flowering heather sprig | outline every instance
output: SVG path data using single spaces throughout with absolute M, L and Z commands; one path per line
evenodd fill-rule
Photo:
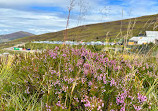
M 87 83 L 89 84 L 87 85 L 92 86 L 92 82 L 91 81 Z
M 86 80 L 85 78 L 81 78 L 82 84 L 84 84 Z
M 101 81 L 103 77 L 102 73 L 101 76 L 100 74 L 97 78 L 98 81 Z
M 110 82 L 110 86 L 116 86 L 116 83 L 114 79 L 112 78 Z
M 58 101 L 56 104 L 57 106 L 63 108 L 61 109 L 66 109 L 66 107 L 64 107 L 62 103 L 60 102 L 62 101 Z
M 140 111 L 142 108 L 143 107 L 139 106 L 133 105 L 133 106 L 136 111 Z
M 27 94 L 30 94 L 30 90 L 29 92 L 30 87 L 28 87 L 26 91 Z
M 76 96 L 76 99 L 74 96 L 74 98 L 79 104 L 79 100 Z
M 103 83 L 106 84 L 107 84 L 106 76 L 104 74 L 103 79 Z
M 125 111 L 125 109 L 126 103 L 124 103 L 123 107 L 121 107 L 120 111 Z
M 146 62 L 146 68 L 149 69 L 149 66 Z
M 56 45 L 55 50 L 59 50 L 59 47 L 57 46 Z
M 86 107 L 91 107 L 91 105 L 89 101 L 87 100 L 85 104 L 83 105 Z
M 47 107 L 46 111 L 51 111 L 51 107 L 47 104 L 46 105 L 46 109 Z
M 61 56 L 65 57 L 68 55 L 64 54 Z
M 56 71 L 55 70 L 51 70 L 51 74 L 56 74 Z
M 138 99 L 140 103 L 142 103 L 146 101 L 147 101 L 147 97 L 140 94 L 140 93 L 136 94 L 138 95 Z
M 124 93 L 120 94 L 116 99 L 116 101 L 117 105 L 122 104 L 126 103 L 125 102 L 125 100 L 127 96 L 127 92 L 128 91 L 124 90 Z
M 43 91 L 43 102 L 44 102 L 53 106 L 46 106 L 46 110 L 50 111 L 50 109 L 56 108 L 56 110 L 63 109 L 69 109 L 73 110 L 77 108 L 79 110 L 98 110 L 100 111 L 105 109 L 113 111 L 116 110 L 125 111 L 125 107 L 127 109 L 132 106 L 136 110 L 141 110 L 143 109 L 142 105 L 147 102 L 147 97 L 139 93 L 137 93 L 138 91 L 143 93 L 144 89 L 143 84 L 139 85 L 135 87 L 136 84 L 138 84 L 146 78 L 146 80 L 150 77 L 151 81 L 154 81 L 157 73 L 156 65 L 148 63 L 143 63 L 137 60 L 133 61 L 125 60 L 123 58 L 119 59 L 117 57 L 109 55 L 104 52 L 92 52 L 82 47 L 81 49 L 67 47 L 61 48 L 57 47 L 52 50 L 48 50 L 38 55 L 34 55 L 27 57 L 28 61 L 26 62 L 21 59 L 16 60 L 17 65 L 16 71 L 13 73 L 18 73 L 18 77 L 23 78 L 28 81 L 31 81 L 31 86 L 33 87 L 29 87 L 28 82 L 25 81 L 25 92 L 30 96 L 34 91 L 37 93 Z M 76 82 L 75 87 L 73 87 L 73 82 Z M 39 67 L 37 71 L 32 69 Z M 136 75 L 138 79 L 136 81 Z M 54 107 L 54 102 L 56 104 Z M 143 64 L 140 66 L 138 65 Z M 50 103 L 47 102 L 50 101 Z
M 50 57 L 52 57 L 53 59 L 57 59 L 56 58 L 58 54 L 51 51 L 49 53 Z
M 76 66 L 79 66 L 83 64 L 84 60 L 82 59 L 78 59 Z
M 71 68 L 67 69 L 71 72 L 74 70 Z

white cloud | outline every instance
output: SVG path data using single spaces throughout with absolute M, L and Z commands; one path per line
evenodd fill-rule
M 61 30 L 62 29 L 65 27 L 66 20 L 57 16 L 56 14 L 48 13 L 38 13 L 32 12 L 20 11 L 12 9 L 0 9 L 0 14 L 1 12 L 0 19 L 0 29 L 6 28 L 7 29 L 13 31 L 18 31 L 22 30 L 26 31 L 30 31 L 30 29 L 37 29 L 38 31 L 32 30 L 31 31 L 32 33 L 36 33 L 40 34 L 45 32 Z M 2 30 L 0 33 L 2 34 L 6 32 L 7 31 L 2 32 Z M 38 32 L 40 31 L 41 29 L 41 32 Z
M 55 30 L 51 29 L 44 28 L 40 28 L 36 29 L 38 28 L 32 29 L 34 28 L 30 29 L 32 28 L 28 29 L 29 32 L 35 32 L 36 34 L 40 34 L 44 33 L 48 32 L 46 33 L 52 32 L 56 32 L 58 30 L 53 29 Z
M 26 31 L 31 32 L 36 34 L 40 34 L 44 33 L 57 31 L 65 29 L 67 15 L 61 11 L 51 12 L 42 11 L 36 12 L 29 7 L 34 6 L 42 6 L 46 7 L 48 6 L 53 7 L 53 6 L 61 8 L 67 11 L 67 7 L 69 3 L 69 0 L 0 0 L 0 6 L 4 8 L 0 8 L 0 34 L 8 33 L 18 31 Z M 79 25 L 84 24 L 89 24 L 94 23 L 111 21 L 118 20 L 122 19 L 121 14 L 122 8 L 124 11 L 123 19 L 124 18 L 136 17 L 144 15 L 156 14 L 158 10 L 158 1 L 156 0 L 139 0 L 139 2 L 136 0 L 122 0 L 122 3 L 117 5 L 109 4 L 108 0 L 84 0 L 83 7 L 81 8 L 86 8 L 82 11 L 87 11 L 86 16 L 83 16 L 83 20 L 82 21 Z M 70 24 L 69 28 L 77 26 L 78 20 L 79 7 L 80 6 L 76 5 L 71 14 Z M 24 10 L 27 8 L 29 10 Z
M 132 16 L 136 17 L 134 16 L 140 16 L 147 15 L 156 14 L 158 11 L 158 7 L 157 9 L 158 3 L 158 1 L 156 0 L 138 0 L 140 1 L 136 0 L 127 0 L 122 4 L 126 6 L 122 8 L 124 8 L 124 9 L 129 11 L 130 10 L 131 10 Z
M 60 5 L 61 7 L 62 4 L 66 4 L 69 2 L 66 0 L 0 0 L 0 4 L 2 4 L 8 6 L 19 6 L 17 5 L 21 6 L 22 4 L 22 6 L 35 4 L 40 5 Z

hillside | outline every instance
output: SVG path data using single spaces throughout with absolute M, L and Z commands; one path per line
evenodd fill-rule
M 0 35 L 0 42 L 6 42 L 17 39 L 24 37 L 31 36 L 35 35 L 27 32 L 20 31 L 18 32 L 17 32 L 9 34 L 4 35 Z
M 158 14 L 155 15 L 143 16 L 141 17 L 128 19 L 102 23 L 86 25 L 73 28 L 68 30 L 68 36 L 66 40 L 74 40 L 81 41 L 79 40 L 88 41 L 94 40 L 95 41 L 99 40 L 104 41 L 105 41 L 106 38 L 111 41 L 114 40 L 118 41 L 120 38 L 124 38 L 125 35 L 128 39 L 129 38 L 133 36 L 137 36 L 139 34 L 145 34 L 143 33 L 147 30 L 158 30 Z M 36 35 L 28 37 L 21 38 L 13 41 L 6 44 L 0 44 L 0 46 L 12 45 L 19 42 L 25 42 L 37 40 L 59 40 L 63 41 L 64 39 L 64 31 L 60 31 L 58 32 L 48 33 L 40 35 Z
M 158 22 L 158 14 L 155 15 L 145 16 L 140 17 L 122 20 L 117 21 L 109 22 L 94 24 L 86 25 L 77 27 L 70 29 L 69 28 L 67 40 L 82 40 L 86 41 L 95 40 L 105 40 L 106 36 L 108 38 L 114 39 L 117 38 L 121 38 L 129 33 L 128 34 L 129 36 L 127 37 L 139 35 L 137 34 L 142 33 L 140 34 L 144 33 L 147 30 L 158 30 L 157 28 Z M 34 40 L 63 40 L 63 31 L 58 31 L 60 32 L 48 33 L 40 35 L 33 36 L 20 39 L 21 41 Z M 122 37 L 121 35 L 120 31 L 121 33 L 122 31 Z M 122 29 L 121 26 L 121 22 L 122 24 Z

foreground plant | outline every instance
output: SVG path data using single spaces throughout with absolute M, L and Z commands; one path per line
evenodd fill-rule
M 158 74 L 157 64 L 146 61 L 141 61 L 140 59 L 130 60 L 125 60 L 121 54 L 113 55 L 109 53 L 102 52 L 98 53 L 91 52 L 91 50 L 86 49 L 83 47 L 79 49 L 65 46 L 67 47 L 55 47 L 54 49 L 45 51 L 41 53 L 38 53 L 26 55 L 20 55 L 15 57 L 12 63 L 12 75 L 9 82 L 3 81 L 4 86 L 1 85 L 3 90 L 1 92 L 1 109 L 6 110 L 14 109 L 15 110 L 45 110 L 49 111 L 58 110 L 107 110 L 115 111 L 136 110 L 136 111 L 143 110 L 157 110 L 158 102 L 158 85 L 157 72 Z M 19 93 L 20 91 L 20 97 L 15 99 Z

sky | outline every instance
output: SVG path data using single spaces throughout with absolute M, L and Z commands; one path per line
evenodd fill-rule
M 67 20 L 68 12 L 68 7 L 70 7 L 70 1 L 73 1 L 71 0 L 0 0 L 0 35 L 20 31 L 24 31 L 29 32 L 35 34 L 40 34 L 59 31 L 65 29 Z M 146 15 L 150 15 L 157 14 L 158 12 L 158 0 L 74 0 L 73 5 L 70 16 L 69 28 L 77 27 L 77 26 L 89 24 L 93 24 L 102 22 L 106 22 L 124 19 L 143 16 Z M 123 17 L 122 14 L 122 9 L 123 11 Z

